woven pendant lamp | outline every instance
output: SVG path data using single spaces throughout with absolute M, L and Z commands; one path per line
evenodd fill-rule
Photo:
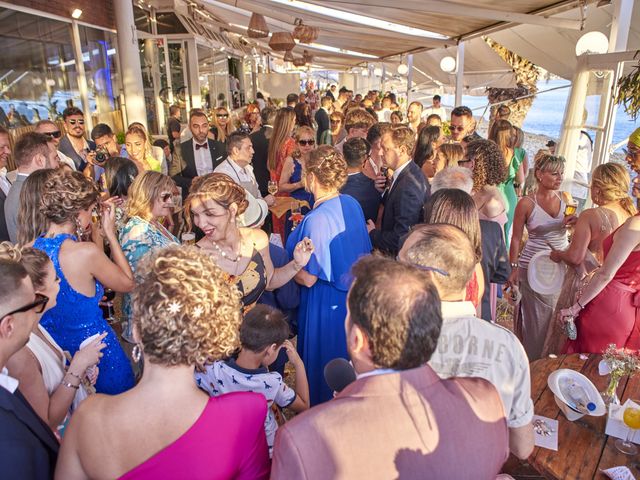
M 290 50 L 294 48 L 296 44 L 293 38 L 289 32 L 274 32 L 271 37 L 269 42 L 269 46 L 272 50 L 277 51 L 285 51 Z
M 297 67 L 303 67 L 306 63 L 305 59 L 302 57 L 297 57 L 292 61 L 293 65 Z
M 268 37 L 270 32 L 265 19 L 263 15 L 259 14 L 253 13 L 250 20 L 247 30 L 248 37 L 253 38 L 264 38 Z
M 297 18 L 295 21 L 295 27 L 292 33 L 293 38 L 297 39 L 302 43 L 308 44 L 313 42 L 318 39 L 319 32 L 319 28 L 310 26 L 304 25 L 301 19 Z
M 312 62 L 314 57 L 312 56 L 308 50 L 305 50 L 304 49 L 302 58 L 305 60 L 305 63 L 310 63 Z
M 293 50 L 289 50 L 285 52 L 283 59 L 288 62 L 293 62 L 294 58 L 292 51 Z

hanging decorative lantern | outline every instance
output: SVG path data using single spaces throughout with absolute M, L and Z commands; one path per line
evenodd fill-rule
M 319 28 L 310 26 L 304 25 L 302 19 L 296 17 L 295 22 L 295 27 L 292 34 L 293 38 L 297 39 L 302 43 L 308 44 L 313 42 L 317 40 L 319 33 Z
M 259 14 L 253 13 L 250 20 L 247 30 L 248 37 L 253 38 L 264 38 L 268 37 L 270 32 L 265 19 L 263 15 Z
M 296 44 L 292 36 L 289 32 L 274 32 L 271 37 L 269 42 L 269 46 L 272 50 L 277 51 L 285 51 L 292 50 Z
M 283 59 L 288 62 L 292 62 L 294 61 L 294 57 L 292 51 L 293 50 L 289 50 L 285 52 Z
M 305 51 L 304 49 L 302 58 L 304 59 L 305 63 L 310 63 L 313 61 L 313 57 L 306 49 Z
M 302 57 L 297 57 L 292 61 L 293 65 L 297 67 L 301 67 L 305 66 L 306 62 L 304 58 Z

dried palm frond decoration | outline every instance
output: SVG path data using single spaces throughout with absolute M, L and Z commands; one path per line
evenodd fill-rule
M 269 46 L 272 50 L 277 51 L 285 51 L 292 50 L 296 44 L 292 36 L 289 32 L 274 32 L 269 42 Z
M 301 18 L 295 18 L 295 27 L 292 34 L 293 37 L 303 43 L 309 44 L 317 40 L 319 33 L 319 27 L 312 27 L 304 24 Z
M 640 114 L 640 61 L 638 61 L 629 74 L 622 77 L 618 80 L 617 86 L 618 92 L 616 96 L 616 102 L 618 105 L 622 105 L 626 113 L 635 121 Z M 640 53 L 640 51 L 637 51 L 633 58 L 637 58 Z
M 260 14 L 252 13 L 249 24 L 247 29 L 247 33 L 248 37 L 253 38 L 264 38 L 268 37 L 270 32 L 268 27 L 264 16 Z

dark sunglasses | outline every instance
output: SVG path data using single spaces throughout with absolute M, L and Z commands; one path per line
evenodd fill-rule
M 339 123 L 342 121 L 339 119 L 332 119 L 331 118 L 330 123 Z
M 165 192 L 160 194 L 160 198 L 163 203 L 165 203 L 169 201 L 169 200 L 173 198 L 173 194 L 169 192 Z
M 450 125 L 450 130 L 455 131 L 461 131 L 465 130 L 465 127 L 463 126 L 456 126 Z
M 312 140 L 298 140 L 298 143 L 302 146 L 310 146 L 315 145 L 315 140 L 311 139 Z
M 60 138 L 62 134 L 61 135 L 61 131 L 57 130 L 58 131 L 48 132 L 43 132 L 43 134 L 52 138 Z
M 67 121 L 72 125 L 75 125 L 76 123 L 80 125 L 84 125 L 85 121 L 82 119 L 71 119 Z
M 623 148 L 622 150 L 625 155 L 626 158 L 626 156 L 630 156 L 634 157 L 640 154 L 640 150 Z
M 39 314 L 43 312 L 45 307 L 49 300 L 47 296 L 37 293 L 35 301 L 31 303 L 20 308 L 14 310 L 3 315 L 2 319 L 3 318 L 17 313 L 21 313 L 29 311 L 33 309 L 35 313 Z
M 216 117 L 219 118 L 227 118 L 230 116 L 227 114 L 216 114 Z

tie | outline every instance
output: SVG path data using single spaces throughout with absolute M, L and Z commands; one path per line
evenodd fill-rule
M 195 145 L 196 149 L 196 151 L 202 148 L 207 149 L 208 149 L 208 143 L 203 143 L 205 144 L 197 144 Z

